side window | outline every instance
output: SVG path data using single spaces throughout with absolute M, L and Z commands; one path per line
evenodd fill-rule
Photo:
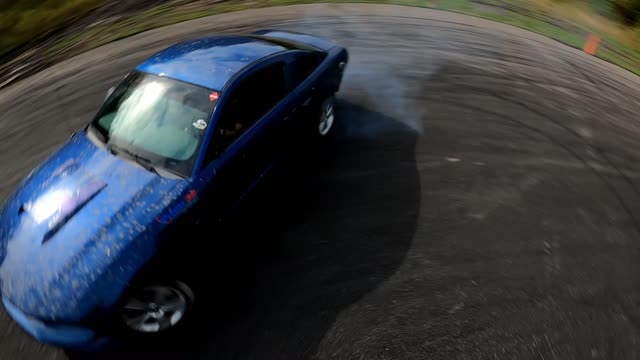
M 217 127 L 205 161 L 209 162 L 219 155 L 231 144 L 265 114 L 285 97 L 287 93 L 285 74 L 285 66 L 283 62 L 279 62 L 256 71 L 235 87 L 228 100 L 224 103 Z
M 303 53 L 296 56 L 292 64 L 292 87 L 294 88 L 301 84 L 320 64 L 324 58 L 324 56 L 322 53 L 312 52 L 306 52 L 308 53 Z

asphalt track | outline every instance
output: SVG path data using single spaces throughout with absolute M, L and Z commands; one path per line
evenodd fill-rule
M 516 359 L 640 359 L 640 210 L 639 79 L 618 68 L 535 34 L 487 21 L 454 14 L 406 7 L 322 4 L 251 11 L 201 19 L 145 33 L 89 52 L 0 91 L 0 195 L 3 199 L 19 179 L 93 115 L 107 88 L 145 56 L 177 40 L 206 34 L 276 27 L 331 37 L 351 49 L 351 59 L 340 96 L 339 125 L 331 146 L 296 157 L 266 192 L 258 215 L 246 219 L 257 224 L 201 266 L 211 281 L 212 304 L 186 337 L 154 346 L 163 357 L 222 359 L 455 359 L 511 358 Z M 3 312 L 0 316 L 0 359 L 65 359 L 65 353 L 30 340 Z M 136 354 L 140 358 L 153 358 L 150 352 Z

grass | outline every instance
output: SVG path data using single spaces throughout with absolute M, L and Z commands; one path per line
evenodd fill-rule
M 0 55 L 4 54 L 21 45 L 33 39 L 43 35 L 48 31 L 70 20 L 81 16 L 102 3 L 102 0 L 0 0 L 0 35 Z
M 640 30 L 626 27 L 617 22 L 611 8 L 606 0 L 405 0 L 322 0 L 331 3 L 381 3 L 422 7 L 451 11 L 472 15 L 512 25 L 541 34 L 577 48 L 582 48 L 589 33 L 596 33 L 602 37 L 602 42 L 596 55 L 640 75 Z M 318 2 L 309 0 L 238 0 L 205 5 L 198 2 L 162 5 L 136 13 L 116 22 L 100 24 L 69 36 L 56 43 L 47 50 L 48 54 L 53 57 L 68 57 L 128 36 L 155 28 L 201 17 L 246 9 Z M 65 5 L 58 8 L 56 14 L 66 14 L 75 6 L 78 12 L 85 11 L 103 0 L 26 0 L 26 2 L 56 3 Z M 59 21 L 64 15 L 50 17 Z
M 483 12 L 476 14 L 480 17 L 511 25 L 529 30 L 554 39 L 573 47 L 580 48 L 584 43 L 585 39 L 577 34 L 569 32 L 557 26 L 551 25 L 543 21 L 518 15 L 507 15 L 495 14 Z

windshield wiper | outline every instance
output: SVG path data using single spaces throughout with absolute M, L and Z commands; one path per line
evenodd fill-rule
M 90 124 L 87 128 L 91 133 L 95 135 L 95 137 L 99 139 L 106 146 L 109 142 L 110 138 L 108 134 L 108 133 L 102 131 L 94 124 Z
M 113 144 L 107 144 L 107 148 L 112 154 L 116 155 L 121 152 L 127 154 L 131 158 L 138 164 L 147 170 L 153 173 L 158 174 L 156 169 L 150 160 L 132 152 L 124 148 L 117 146 Z

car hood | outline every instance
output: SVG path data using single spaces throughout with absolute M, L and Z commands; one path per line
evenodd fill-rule
M 0 287 L 2 296 L 26 313 L 42 319 L 59 320 L 79 320 L 95 307 L 113 304 L 127 283 L 154 253 L 157 234 L 164 225 L 155 220 L 188 186 L 188 180 L 167 179 L 150 172 L 135 164 L 117 157 L 93 144 L 83 132 L 74 137 L 29 175 L 6 201 L 0 213 Z

